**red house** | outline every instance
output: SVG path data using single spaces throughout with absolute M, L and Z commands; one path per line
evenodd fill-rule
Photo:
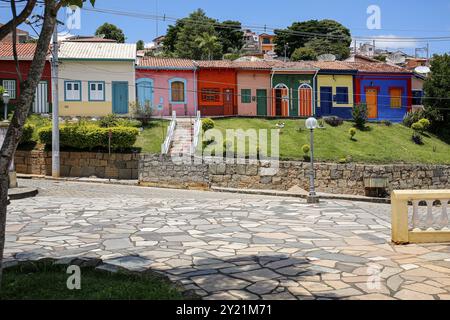
M 13 55 L 13 46 L 9 43 L 0 43 L 0 86 L 4 87 L 8 92 L 10 96 L 10 104 L 15 105 L 20 94 L 20 86 Z M 32 112 L 37 113 L 47 113 L 51 112 L 50 103 L 51 105 L 51 69 L 50 62 L 48 57 L 44 68 L 40 83 L 38 85 L 36 92 L 35 101 L 32 108 Z M 24 44 L 17 44 L 17 50 L 20 70 L 23 80 L 27 79 L 36 48 L 36 44 L 32 43 L 26 43 Z
M 196 61 L 195 63 L 198 68 L 198 86 L 198 110 L 200 110 L 202 116 L 230 116 L 238 114 L 237 103 L 237 73 L 232 61 Z

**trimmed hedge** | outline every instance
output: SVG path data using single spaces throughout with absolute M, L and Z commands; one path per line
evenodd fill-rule
M 23 128 L 23 132 L 20 144 L 24 144 L 31 143 L 33 140 L 33 135 L 35 128 L 35 126 L 30 124 L 25 124 Z
M 97 148 L 108 148 L 109 136 L 110 129 L 112 133 L 111 148 L 115 150 L 126 149 L 133 147 L 139 134 L 138 128 L 124 127 L 103 128 L 93 125 L 65 125 L 60 127 L 60 145 L 63 147 L 73 148 L 83 150 L 91 150 Z M 52 141 L 52 127 L 48 126 L 38 130 L 39 140 L 46 145 L 51 145 Z

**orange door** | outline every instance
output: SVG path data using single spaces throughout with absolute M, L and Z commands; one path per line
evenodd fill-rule
M 308 117 L 312 116 L 312 92 L 311 88 L 303 88 L 299 89 L 299 116 L 302 117 Z
M 289 96 L 288 89 L 286 88 L 284 88 L 281 90 L 282 94 L 282 114 L 280 114 L 284 117 L 287 117 L 289 114 Z
M 233 115 L 234 109 L 234 90 L 232 89 L 225 89 L 224 92 L 224 115 Z
M 277 99 L 276 95 L 277 89 L 272 89 L 272 97 L 271 114 L 269 115 L 274 116 L 276 116 L 276 109 Z
M 368 112 L 368 118 L 370 119 L 374 119 L 378 118 L 378 109 L 377 111 L 378 105 L 378 93 L 377 89 L 373 88 L 367 88 L 365 93 L 366 95 L 366 101 Z

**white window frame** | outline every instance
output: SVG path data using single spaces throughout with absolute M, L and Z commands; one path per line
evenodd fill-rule
M 65 101 L 81 101 L 82 99 L 82 85 L 81 81 L 65 81 L 64 85 Z M 75 90 L 73 86 L 78 85 L 78 90 Z M 68 89 L 69 87 L 70 85 L 70 89 Z
M 91 81 L 88 83 L 89 87 L 89 101 L 105 101 L 105 82 L 101 81 Z M 99 91 L 99 87 L 101 84 L 102 89 L 100 90 Z M 96 87 L 95 88 L 93 91 L 92 86 Z
M 10 99 L 15 100 L 17 97 L 17 87 L 16 80 L 12 79 L 7 79 L 2 81 L 2 87 L 6 90 L 9 95 Z M 12 83 L 12 87 L 11 85 Z

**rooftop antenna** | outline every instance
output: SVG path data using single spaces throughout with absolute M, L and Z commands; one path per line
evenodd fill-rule
M 427 66 L 420 66 L 416 67 L 414 71 L 417 73 L 421 74 L 425 74 L 425 75 L 431 72 L 431 69 Z

